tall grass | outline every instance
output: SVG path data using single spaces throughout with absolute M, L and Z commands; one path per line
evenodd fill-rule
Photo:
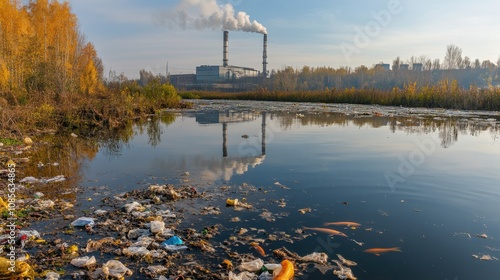
M 283 91 L 269 91 L 264 89 L 248 92 L 235 93 L 207 92 L 200 91 L 194 92 L 184 92 L 180 95 L 185 96 L 206 99 L 254 100 L 269 101 L 304 102 L 337 103 L 366 104 L 374 104 L 392 106 L 419 107 L 455 109 L 468 110 L 477 110 L 500 111 L 500 88 L 489 88 L 485 89 L 474 87 L 467 89 L 460 88 L 456 81 L 443 80 L 436 85 L 428 86 L 419 86 L 415 83 L 408 84 L 401 88 L 394 88 L 388 91 L 373 89 L 357 89 L 353 88 L 324 90 L 320 91 L 295 91 L 291 92 Z

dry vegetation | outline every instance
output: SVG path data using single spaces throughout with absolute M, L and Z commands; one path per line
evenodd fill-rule
M 417 86 L 417 82 L 406 85 L 402 88 L 395 87 L 391 90 L 365 89 L 357 89 L 353 88 L 316 91 L 270 91 L 265 89 L 249 92 L 236 93 L 206 92 L 199 91 L 195 92 L 184 92 L 179 94 L 185 98 L 221 99 L 244 100 L 280 101 L 297 102 L 349 103 L 358 104 L 374 104 L 392 106 L 419 107 L 433 107 L 451 109 L 500 111 L 500 88 L 494 88 L 482 89 L 475 87 L 468 89 L 463 89 L 459 87 L 456 81 L 444 80 L 433 86 Z

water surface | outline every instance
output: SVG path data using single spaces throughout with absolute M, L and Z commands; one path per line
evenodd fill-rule
M 500 259 L 500 164 L 500 116 L 495 112 L 484 114 L 466 112 L 344 105 L 294 104 L 256 102 L 223 102 L 196 101 L 196 110 L 169 113 L 160 120 L 152 119 L 132 128 L 126 137 L 95 145 L 81 161 L 73 180 L 84 190 L 75 194 L 82 210 L 92 204 L 85 200 L 104 186 L 108 195 L 147 186 L 152 183 L 185 182 L 216 194 L 220 185 L 232 186 L 234 190 L 209 203 L 222 207 L 226 195 L 246 199 L 258 211 L 236 212 L 231 208 L 222 208 L 223 213 L 215 218 L 231 232 L 243 227 L 265 229 L 268 233 L 283 232 L 293 235 L 303 227 L 321 227 L 325 222 L 352 221 L 363 224 L 359 229 L 335 228 L 346 233 L 348 237 L 330 237 L 319 233 L 293 243 L 281 241 L 267 241 L 264 246 L 269 252 L 282 246 L 301 255 L 323 251 L 334 259 L 338 253 L 359 264 L 351 269 L 359 279 L 496 279 L 500 273 L 499 260 L 483 261 L 476 258 L 485 255 Z M 296 279 L 334 279 L 331 269 L 324 275 L 310 266 L 310 271 Z M 362 251 L 375 247 L 400 247 L 402 251 L 375 256 Z M 265 208 L 276 216 L 275 222 L 268 222 L 258 216 Z M 229 217 L 240 216 L 244 222 L 229 223 Z M 240 185 L 256 187 L 252 191 L 240 192 Z M 310 213 L 300 214 L 297 209 L 312 208 Z M 203 228 L 208 221 L 201 220 L 197 227 Z M 281 199 L 286 203 L 286 207 L 278 207 Z M 479 238 L 478 234 L 485 234 L 489 238 Z M 190 176 L 181 176 L 188 171 Z

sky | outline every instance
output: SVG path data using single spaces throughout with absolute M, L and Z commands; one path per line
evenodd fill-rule
M 268 32 L 268 70 L 278 70 L 289 66 L 300 69 L 304 66 L 319 67 L 324 66 L 336 68 L 346 66 L 354 68 L 361 65 L 370 67 L 378 63 L 391 63 L 398 56 L 404 61 L 413 56 L 425 56 L 443 61 L 447 46 L 453 44 L 461 48 L 463 56 L 467 56 L 472 60 L 490 60 L 496 64 L 500 54 L 500 36 L 496 36 L 500 25 L 500 1 L 432 0 L 308 0 L 148 0 L 144 1 L 128 0 L 69 0 L 71 6 L 79 21 L 80 30 L 95 47 L 105 66 L 105 77 L 111 69 L 118 74 L 123 73 L 130 78 L 138 78 L 141 68 L 164 76 L 168 68 L 170 74 L 193 74 L 197 65 L 222 65 L 222 29 L 227 28 L 212 21 L 195 21 L 203 16 L 207 18 L 215 12 L 212 3 L 222 11 L 232 7 L 236 13 L 245 12 L 251 22 L 258 21 Z M 229 34 L 229 64 L 254 68 L 262 70 L 262 33 L 231 30 Z

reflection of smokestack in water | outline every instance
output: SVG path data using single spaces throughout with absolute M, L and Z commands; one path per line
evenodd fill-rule
M 263 37 L 263 71 L 262 75 L 265 77 L 267 77 L 267 34 L 264 34 Z
M 224 122 L 222 125 L 223 127 L 223 156 L 224 158 L 227 157 L 228 154 L 227 149 L 227 123 Z
M 266 123 L 266 112 L 262 112 L 262 123 L 261 127 L 262 133 L 262 138 L 261 147 L 262 151 L 261 154 L 264 155 L 266 154 L 265 147 L 265 141 Z
M 228 31 L 224 31 L 223 34 L 223 65 L 224 67 L 228 66 Z

